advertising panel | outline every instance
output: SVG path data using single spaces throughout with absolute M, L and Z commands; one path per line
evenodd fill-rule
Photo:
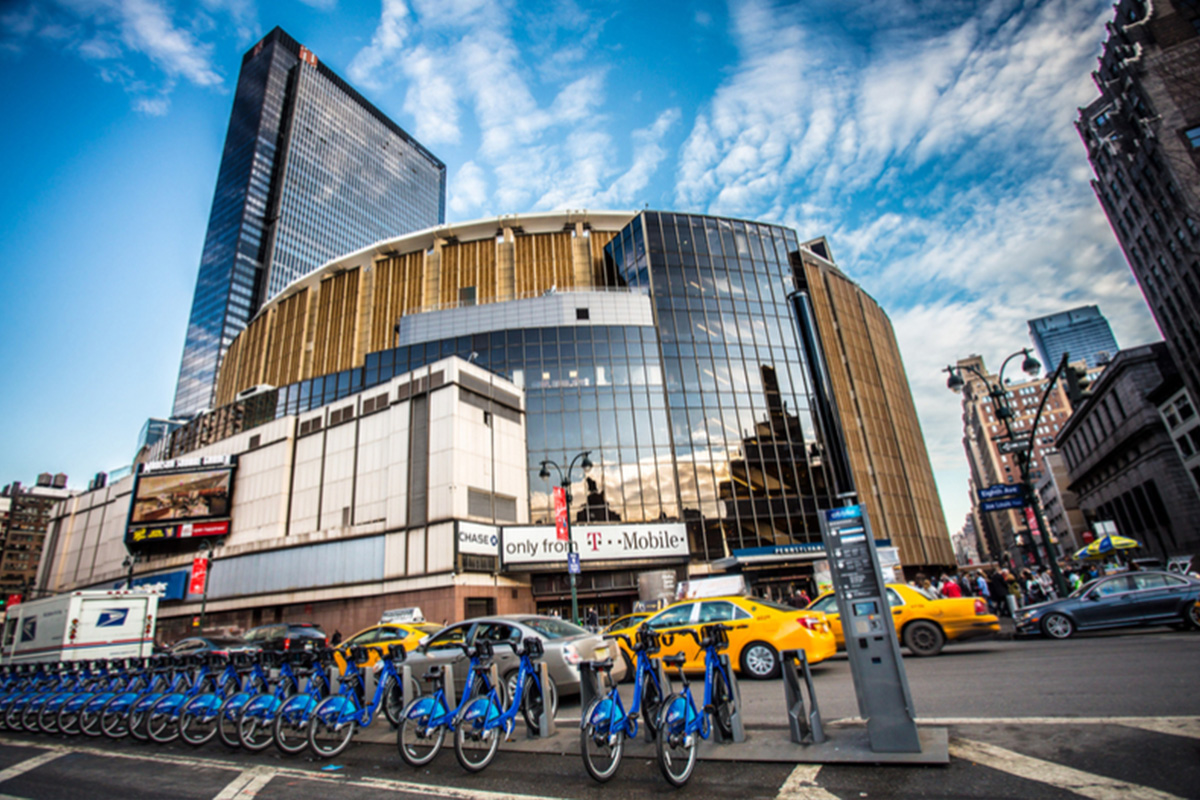
M 500 553 L 499 540 L 499 528 L 495 526 L 462 521 L 457 521 L 457 541 L 458 553 L 465 554 L 497 557 Z
M 689 553 L 685 524 L 680 523 L 613 525 L 597 525 L 577 522 L 571 528 L 582 562 L 597 561 L 688 557 Z M 555 526 L 537 526 L 533 527 L 504 527 L 502 535 L 502 561 L 505 566 L 545 563 L 566 564 L 569 542 L 558 541 Z
M 190 570 L 184 569 L 170 572 L 157 574 L 149 576 L 141 576 L 133 578 L 132 589 L 144 589 L 159 592 L 162 600 L 183 600 L 187 594 L 187 585 L 190 578 Z M 112 584 L 114 590 L 126 589 L 127 582 L 123 580 Z
M 184 539 L 223 536 L 229 533 L 235 465 L 233 456 L 217 456 L 142 464 L 136 476 L 125 539 L 127 545 L 143 545 Z

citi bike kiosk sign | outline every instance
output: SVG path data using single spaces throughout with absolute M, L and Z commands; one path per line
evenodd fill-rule
M 866 720 L 872 752 L 919 753 L 922 749 L 915 721 L 915 712 L 901 658 L 878 556 L 865 511 L 860 504 L 826 511 L 822 518 L 822 530 L 839 612 L 842 620 L 846 646 L 861 716 Z

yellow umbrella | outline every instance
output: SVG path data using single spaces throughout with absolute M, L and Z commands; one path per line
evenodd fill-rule
M 1135 549 L 1141 547 L 1140 543 L 1130 538 L 1117 535 L 1106 535 L 1074 553 L 1074 558 L 1079 560 L 1104 558 L 1109 554 L 1117 550 Z

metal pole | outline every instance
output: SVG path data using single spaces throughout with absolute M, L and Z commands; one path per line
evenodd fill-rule
M 572 621 L 576 626 L 580 624 L 578 612 L 577 591 L 577 578 L 575 572 L 570 569 L 570 555 L 576 552 L 570 516 L 571 494 L 566 483 L 564 483 L 565 497 L 567 509 L 568 554 L 568 566 L 571 594 L 571 611 Z

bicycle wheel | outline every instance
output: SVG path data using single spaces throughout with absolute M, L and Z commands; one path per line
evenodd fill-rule
M 74 708 L 70 708 L 71 704 L 69 700 L 60 707 L 57 713 L 57 719 L 56 723 L 58 731 L 67 735 L 74 735 L 79 733 L 81 729 L 81 706 L 77 704 Z
M 446 735 L 446 727 L 442 724 L 430 730 L 428 725 L 432 715 L 428 713 L 419 715 L 414 718 L 409 716 L 410 710 L 420 700 L 415 700 L 404 710 L 397 734 L 397 746 L 401 757 L 409 766 L 420 767 L 432 761 L 440 751 Z
M 620 766 L 625 738 L 624 730 L 612 731 L 610 726 L 612 701 L 609 697 L 601 697 L 593 700 L 583 717 L 584 723 L 580 735 L 581 751 L 585 767 L 592 778 L 601 783 L 606 782 L 614 776 Z
M 643 685 L 641 699 L 641 715 L 645 725 L 650 734 L 651 739 L 656 738 L 659 727 L 659 719 L 662 702 L 662 697 L 658 685 L 651 676 L 647 675 L 643 678 Z
M 344 696 L 336 695 L 324 699 L 318 704 L 309 721 L 308 732 L 308 743 L 313 752 L 318 756 L 324 758 L 332 758 L 346 749 L 355 733 L 356 721 L 352 719 L 342 721 L 343 717 L 355 710 L 351 703 Z
M 23 729 L 21 723 L 21 716 L 22 709 L 11 704 L 4 714 L 5 727 L 9 730 L 19 731 Z
M 267 748 L 271 743 L 273 738 L 272 723 L 274 700 L 273 695 L 259 695 L 247 703 L 239 720 L 238 733 L 241 746 L 251 752 L 259 752 Z
M 20 716 L 20 727 L 25 730 L 31 732 L 37 732 L 38 728 L 38 718 L 41 707 L 45 704 L 45 700 L 42 700 L 37 703 L 27 703 Z
M 724 674 L 719 670 L 715 671 L 712 693 L 712 708 L 711 713 L 714 727 L 718 730 L 723 739 L 727 741 L 732 740 L 733 734 L 732 718 L 733 712 L 733 694 Z
M 52 734 L 59 731 L 59 712 L 66 702 L 52 706 L 48 703 L 43 705 L 38 714 L 37 719 L 37 728 L 45 733 Z
M 404 709 L 403 691 L 399 684 L 389 676 L 384 691 L 382 706 L 385 716 L 394 729 L 400 725 Z
M 281 707 L 273 722 L 273 737 L 277 748 L 282 752 L 289 755 L 296 755 L 304 751 L 308 746 L 307 732 L 308 714 L 314 704 L 313 699 L 306 695 L 291 698 Z
M 150 739 L 158 743 L 169 743 L 179 737 L 178 720 L 175 713 L 182 699 L 166 695 L 155 702 L 147 714 L 146 729 Z
M 663 774 L 672 785 L 680 787 L 686 784 L 694 768 L 697 754 L 696 736 L 686 731 L 687 699 L 679 693 L 673 693 L 664 701 L 660 714 L 659 729 L 656 743 L 659 767 Z
M 149 708 L 140 698 L 130 705 L 128 715 L 128 732 L 131 737 L 141 741 L 149 741 L 149 735 L 146 729 L 146 724 L 149 713 Z
M 87 705 L 79 711 L 79 730 L 83 735 L 94 738 L 102 736 L 103 732 L 100 727 L 101 715 L 99 710 L 91 707 L 90 701 Z
M 236 694 L 223 701 L 216 718 L 216 725 L 218 737 L 227 747 L 234 748 L 240 747 L 240 740 L 238 736 L 238 729 L 241 713 L 245 706 L 246 694 Z
M 538 681 L 530 675 L 526 680 L 522 690 L 522 715 L 530 731 L 537 731 L 539 719 L 542 713 L 543 705 L 543 696 L 538 690 Z M 554 679 L 547 677 L 546 693 L 549 698 L 549 718 L 555 718 L 558 704 L 557 688 Z
M 479 772 L 488 766 L 496 755 L 502 734 L 500 726 L 485 728 L 482 717 L 472 722 L 461 721 L 455 731 L 454 747 L 456 758 L 462 767 L 472 773 Z
M 118 696 L 109 700 L 102 709 L 100 715 L 100 724 L 101 732 L 106 736 L 113 739 L 123 738 L 129 733 L 128 716 L 128 704 Z
M 180 738 L 189 745 L 197 747 L 205 744 L 212 740 L 217 734 L 217 717 L 211 708 L 195 701 L 195 699 L 186 704 L 179 717 L 178 730 Z

